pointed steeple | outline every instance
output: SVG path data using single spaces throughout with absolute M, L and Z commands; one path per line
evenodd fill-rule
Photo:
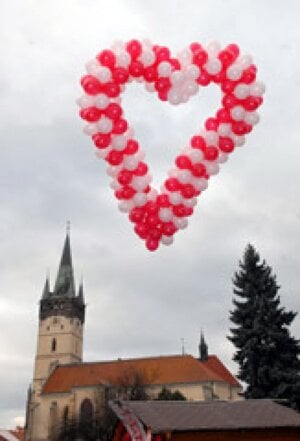
M 45 299 L 49 297 L 50 293 L 50 287 L 49 280 L 49 276 L 47 275 L 43 291 L 42 295 L 42 299 Z
M 205 339 L 202 330 L 201 331 L 200 337 L 199 352 L 199 359 L 202 361 L 206 361 L 208 358 L 208 347 L 205 341 Z
M 67 232 L 60 263 L 59 267 L 56 281 L 54 289 L 53 296 L 66 297 L 75 297 L 75 285 L 73 271 L 71 252 L 69 232 L 69 225 L 67 228 Z
M 80 302 L 80 304 L 84 305 L 84 299 L 83 286 L 83 282 L 81 281 L 79 286 L 78 295 L 77 297 L 79 302 Z

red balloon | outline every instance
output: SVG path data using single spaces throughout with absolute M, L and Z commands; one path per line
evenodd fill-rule
M 182 196 L 187 199 L 194 197 L 195 193 L 195 191 L 193 185 L 189 184 L 184 184 L 182 187 L 181 192 Z
M 112 75 L 115 82 L 122 84 L 126 83 L 129 77 L 129 75 L 128 70 L 122 67 L 116 67 L 113 71 Z
M 228 137 L 220 137 L 219 140 L 219 146 L 220 150 L 221 150 L 226 153 L 230 153 L 233 151 L 234 147 L 234 143 L 232 139 Z
M 217 159 L 219 155 L 218 149 L 216 147 L 212 146 L 208 146 L 205 150 L 204 152 L 205 158 L 206 160 L 213 161 Z
M 132 59 L 136 59 L 141 54 L 142 50 L 142 46 L 140 42 L 137 40 L 135 39 L 130 41 L 126 44 L 126 48 L 127 52 L 131 55 Z
M 113 68 L 115 64 L 116 60 L 114 53 L 110 50 L 104 50 L 100 52 L 97 57 L 96 57 L 103 66 L 106 66 L 110 68 Z
M 122 185 L 128 185 L 131 181 L 133 176 L 131 171 L 124 169 L 120 171 L 118 175 L 118 182 Z
M 219 124 L 217 119 L 213 118 L 208 118 L 205 123 L 205 128 L 208 130 L 212 130 L 217 131 L 218 127 Z
M 130 211 L 129 218 L 133 223 L 141 222 L 143 220 L 144 216 L 144 211 L 142 208 L 138 207 L 135 207 Z
M 126 120 L 124 119 L 119 119 L 114 122 L 112 133 L 117 134 L 122 134 L 127 131 L 128 125 L 128 124 Z
M 132 139 L 129 139 L 127 142 L 126 148 L 124 150 L 124 154 L 131 155 L 137 152 L 139 147 L 139 146 L 138 142 Z
M 133 171 L 134 175 L 139 176 L 143 176 L 147 173 L 148 169 L 148 166 L 143 162 L 139 162 L 139 163 L 136 169 Z
M 157 69 L 155 67 L 151 66 L 144 69 L 144 77 L 147 82 L 155 82 L 158 77 Z
M 94 107 L 88 107 L 90 108 L 81 109 L 80 112 L 80 117 L 89 122 L 94 122 L 98 121 L 101 115 L 101 111 L 98 108 Z
M 197 177 L 205 177 L 206 173 L 206 169 L 205 165 L 201 163 L 196 163 L 198 164 L 194 164 L 192 170 L 193 175 Z
M 149 251 L 154 251 L 158 248 L 159 244 L 159 241 L 155 239 L 154 239 L 151 237 L 149 237 L 146 241 L 146 246 Z
M 81 80 L 81 84 L 85 92 L 90 95 L 95 95 L 101 92 L 102 90 L 102 86 L 100 82 L 94 77 L 91 75 L 85 75 Z
M 201 136 L 196 136 L 198 135 L 191 137 L 191 146 L 194 148 L 200 149 L 200 150 L 204 151 L 206 147 L 206 143 L 205 139 Z
M 109 146 L 111 141 L 111 136 L 108 134 L 96 133 L 96 134 L 92 136 L 93 141 L 96 147 L 100 149 L 103 149 Z
M 175 178 L 170 178 L 165 181 L 165 185 L 167 189 L 167 190 L 172 191 L 176 191 L 181 189 L 181 185 L 177 179 Z
M 138 61 L 134 61 L 130 64 L 129 69 L 129 73 L 134 77 L 138 77 L 143 75 L 144 71 L 144 67 L 142 63 Z
M 110 103 L 107 107 L 104 112 L 107 117 L 115 121 L 119 119 L 122 114 L 122 109 L 119 104 L 115 103 Z
M 107 158 L 106 156 L 106 161 L 111 165 L 116 166 L 121 164 L 123 160 L 123 156 L 121 152 L 113 150 L 111 150 L 108 154 Z
M 178 168 L 183 169 L 189 169 L 189 171 L 192 167 L 192 164 L 189 158 L 185 155 L 178 155 L 175 162 Z
M 108 97 L 113 98 L 117 97 L 120 93 L 120 88 L 118 84 L 114 82 L 108 82 L 104 85 L 103 90 L 104 88 L 104 92 Z

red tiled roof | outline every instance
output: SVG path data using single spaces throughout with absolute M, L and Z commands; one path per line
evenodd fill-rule
M 232 386 L 234 386 L 241 387 L 240 383 L 237 380 L 224 365 L 219 359 L 216 355 L 209 355 L 207 360 L 200 363 L 202 363 L 208 368 L 212 371 L 214 372 L 221 377 L 221 378 Z
M 85 363 L 64 365 L 59 366 L 55 369 L 46 382 L 43 389 L 43 393 L 67 392 L 76 387 L 90 386 L 98 384 L 104 384 L 119 385 L 131 383 L 137 372 L 140 376 L 144 385 L 158 385 L 188 383 L 194 383 L 212 381 L 229 381 L 206 364 L 202 363 L 190 355 L 180 355 L 178 356 L 167 356 L 147 358 L 131 359 L 122 359 L 113 361 Z

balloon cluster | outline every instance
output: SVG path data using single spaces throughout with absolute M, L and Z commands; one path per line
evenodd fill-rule
M 107 173 L 112 179 L 111 186 L 119 203 L 119 209 L 128 214 L 137 235 L 145 241 L 147 249 L 154 252 L 160 244 L 168 245 L 172 243 L 174 234 L 179 230 L 185 228 L 197 202 L 197 198 L 207 187 L 210 176 L 217 174 L 221 163 L 225 162 L 236 146 L 244 145 L 245 137 L 259 121 L 259 116 L 256 111 L 263 101 L 264 85 L 256 80 L 257 69 L 250 55 L 242 55 L 237 44 L 230 44 L 222 49 L 218 42 L 212 42 L 204 46 L 198 43 L 193 43 L 179 53 L 177 57 L 173 57 L 167 47 L 155 45 L 148 41 L 132 40 L 126 43 L 117 41 L 110 49 L 103 50 L 86 65 L 87 73 L 80 81 L 85 93 L 77 102 L 81 108 L 80 115 L 87 123 L 83 131 L 91 136 L 97 150 L 97 155 L 108 163 Z M 121 95 L 125 89 L 125 85 L 133 80 L 144 82 L 147 91 L 157 93 L 160 100 L 176 105 L 187 102 L 189 98 L 197 93 L 200 86 L 207 86 L 212 83 L 219 85 L 222 92 L 221 106 L 213 116 L 206 119 L 203 129 L 194 135 L 176 158 L 175 163 L 163 184 L 159 193 L 151 187 L 151 176 L 141 148 L 126 120 L 121 105 Z

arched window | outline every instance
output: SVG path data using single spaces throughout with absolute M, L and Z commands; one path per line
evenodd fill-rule
M 63 413 L 63 422 L 64 426 L 67 426 L 69 418 L 69 407 L 67 406 L 65 406 Z
M 80 409 L 80 423 L 83 424 L 89 424 L 92 422 L 93 418 L 93 405 L 91 401 L 92 400 L 85 398 L 81 404 Z
M 55 338 L 53 338 L 51 344 L 51 351 L 54 352 L 56 351 L 57 347 L 57 342 Z

